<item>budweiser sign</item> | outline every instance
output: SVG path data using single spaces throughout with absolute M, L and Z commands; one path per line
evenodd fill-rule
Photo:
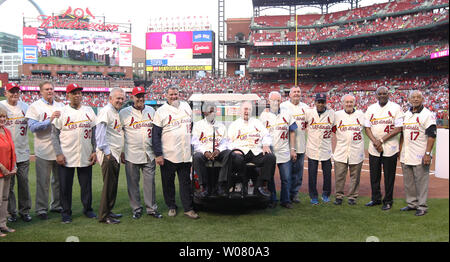
M 118 25 L 90 22 L 82 21 L 84 20 L 90 17 L 90 18 L 95 19 L 95 18 L 87 7 L 84 11 L 82 8 L 77 8 L 73 10 L 70 6 L 61 16 L 61 18 L 58 16 L 52 16 L 42 15 L 38 17 L 41 22 L 40 28 L 57 29 L 71 29 L 101 31 L 117 31 L 119 26 Z

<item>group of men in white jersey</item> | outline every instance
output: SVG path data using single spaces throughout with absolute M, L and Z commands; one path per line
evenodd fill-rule
M 407 206 L 402 211 L 415 210 L 417 217 L 426 214 L 429 171 L 431 152 L 436 136 L 436 123 L 432 112 L 423 107 L 423 94 L 419 91 L 413 91 L 409 98 L 411 109 L 404 114 L 400 106 L 390 101 L 388 89 L 384 87 L 376 89 L 378 102 L 370 106 L 365 114 L 356 108 L 355 96 L 349 94 L 342 97 L 343 110 L 336 112 L 326 106 L 326 94 L 317 94 L 314 107 L 310 108 L 300 101 L 301 91 L 299 87 L 291 88 L 288 101 L 282 102 L 281 93 L 273 92 L 268 95 L 268 108 L 258 117 L 252 117 L 253 108 L 251 102 L 242 102 L 240 109 L 240 117 L 227 128 L 216 120 L 216 104 L 205 103 L 202 108 L 204 119 L 193 124 L 192 110 L 188 103 L 179 100 L 177 86 L 168 86 L 166 93 L 167 102 L 156 110 L 145 105 L 145 88 L 136 86 L 132 92 L 133 105 L 122 109 L 125 95 L 121 88 L 111 89 L 108 104 L 96 115 L 91 107 L 82 105 L 82 87 L 72 83 L 66 87 L 68 105 L 55 101 L 52 82 L 42 82 L 40 86 L 41 99 L 28 106 L 20 100 L 20 86 L 14 83 L 6 84 L 6 99 L 0 103 L 8 113 L 6 125 L 13 137 L 17 159 L 18 211 L 13 181 L 10 188 L 8 211 L 10 215 L 7 221 L 16 222 L 19 215 L 25 223 L 30 221 L 31 199 L 28 183 L 30 153 L 27 134 L 28 128 L 34 135 L 34 151 L 36 159 L 36 215 L 45 221 L 48 211 L 61 213 L 63 223 L 72 223 L 72 189 L 74 173 L 76 168 L 81 190 L 81 200 L 85 216 L 107 224 L 118 224 L 122 215 L 113 213 L 117 193 L 120 164 L 125 164 L 129 199 L 134 219 L 139 219 L 144 211 L 140 197 L 140 175 L 142 171 L 145 211 L 148 215 L 157 218 L 163 217 L 158 211 L 155 194 L 155 176 L 156 164 L 160 166 L 164 199 L 170 218 L 177 215 L 174 178 L 178 175 L 180 196 L 185 216 L 196 220 L 199 216 L 194 210 L 191 168 L 199 175 L 200 196 L 209 196 L 215 190 L 208 187 L 209 175 L 205 163 L 214 160 L 222 163 L 218 183 L 218 195 L 227 196 L 232 182 L 229 174 L 238 174 L 242 183 L 242 197 L 247 194 L 249 164 L 260 168 L 255 181 L 256 193 L 272 199 L 272 207 L 277 202 L 274 175 L 278 166 L 281 183 L 280 206 L 293 209 L 293 203 L 299 203 L 299 189 L 302 183 L 305 154 L 308 159 L 308 187 L 311 204 L 318 205 L 317 176 L 320 161 L 324 180 L 321 200 L 326 203 L 330 201 L 332 161 L 335 169 L 335 205 L 342 205 L 346 176 L 350 171 L 349 204 L 356 205 L 364 153 L 364 130 L 369 140 L 369 157 L 372 198 L 366 206 L 383 205 L 382 210 L 391 210 L 397 160 L 399 156 L 403 172 Z M 103 187 L 98 216 L 92 209 L 92 167 L 97 161 L 102 167 Z M 381 199 L 380 181 L 382 168 L 384 172 L 385 196 Z M 332 150 L 332 136 L 336 136 L 336 147 Z M 52 193 L 49 209 L 49 186 Z

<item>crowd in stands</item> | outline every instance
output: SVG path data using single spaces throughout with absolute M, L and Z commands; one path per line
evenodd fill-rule
M 426 11 L 413 14 L 408 14 L 395 17 L 389 16 L 382 18 L 377 18 L 373 20 L 365 20 L 358 22 L 352 22 L 339 25 L 324 27 L 319 27 L 311 29 L 297 29 L 298 40 L 313 41 L 325 40 L 332 39 L 369 34 L 421 27 L 449 19 L 449 13 L 448 9 L 440 9 L 440 12 Z M 295 31 L 290 31 L 287 29 L 280 29 L 280 31 L 268 30 L 261 30 L 252 34 L 250 38 L 252 42 L 264 42 L 268 41 L 272 42 L 295 41 Z
M 21 75 L 21 86 L 38 86 L 43 80 L 47 80 L 53 82 L 55 86 L 66 86 L 70 83 L 76 83 L 82 86 L 87 87 L 134 87 L 134 83 L 132 79 L 121 77 L 117 77 L 101 75 L 81 75 L 77 74 L 69 75 L 61 74 L 57 76 L 45 75 L 33 75 L 29 76 Z

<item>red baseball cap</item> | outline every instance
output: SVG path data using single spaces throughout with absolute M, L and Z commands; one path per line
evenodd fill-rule
M 69 93 L 79 89 L 81 90 L 83 89 L 80 85 L 75 83 L 73 83 L 69 84 L 66 88 L 66 92 Z
M 134 87 L 132 91 L 132 95 L 135 96 L 135 95 L 144 93 L 145 94 L 146 92 L 144 87 L 137 86 L 139 87 Z
M 5 86 L 7 91 L 9 91 L 14 88 L 18 88 L 20 91 L 20 86 L 16 83 L 15 82 L 11 82 L 9 83 Z

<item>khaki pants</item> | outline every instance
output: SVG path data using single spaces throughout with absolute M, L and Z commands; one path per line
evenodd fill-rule
M 4 228 L 8 226 L 6 225 L 8 212 L 7 210 L 8 204 L 8 200 L 10 185 L 10 181 L 11 177 L 2 177 L 4 178 L 0 178 L 0 228 Z
M 427 210 L 428 207 L 426 201 L 427 201 L 429 178 L 429 166 L 423 165 L 411 166 L 413 165 L 406 165 L 402 163 L 404 186 L 406 197 L 406 201 L 409 207 L 418 209 L 423 210 Z
M 344 191 L 346 179 L 346 175 L 350 169 L 350 181 L 348 197 L 350 199 L 356 199 L 359 195 L 359 188 L 361 171 L 363 162 L 353 165 L 348 165 L 350 164 L 335 161 L 335 181 L 336 199 L 343 199 L 344 195 Z

